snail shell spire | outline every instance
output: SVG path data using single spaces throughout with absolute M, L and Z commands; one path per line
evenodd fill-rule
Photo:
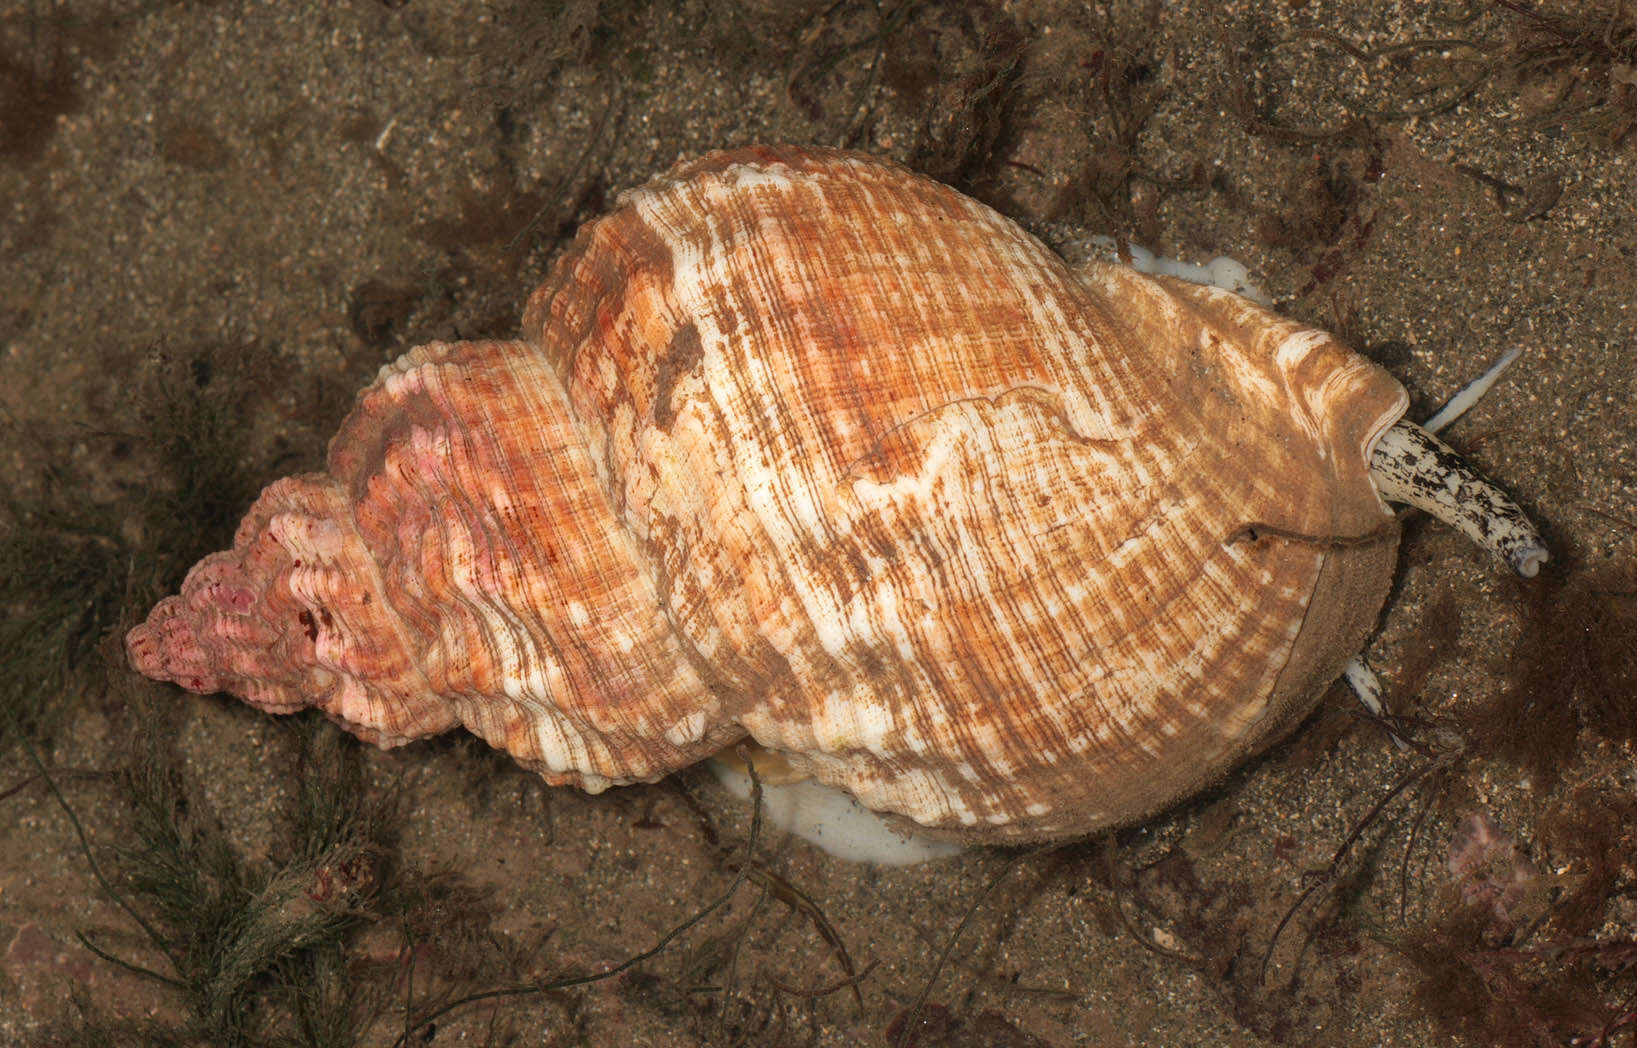
M 161 603 L 127 641 L 136 668 L 196 691 L 230 690 L 271 713 L 316 706 L 363 739 L 388 747 L 463 725 L 552 780 L 592 788 L 654 778 L 706 756 L 743 733 L 717 721 L 713 701 L 658 608 L 654 582 L 629 535 L 616 521 L 555 378 L 535 348 L 514 341 L 419 346 L 380 372 L 331 443 L 328 472 L 284 479 L 266 489 L 238 530 L 233 550 L 208 557 L 189 574 L 180 596 Z
M 274 712 L 314 705 L 366 739 L 390 746 L 462 724 L 554 782 L 594 789 L 661 777 L 747 735 L 810 775 L 949 837 L 1001 843 L 1065 836 L 1139 818 L 1205 785 L 1300 720 L 1368 634 L 1389 584 L 1398 528 L 1371 481 L 1369 451 L 1407 405 L 1398 383 L 1327 336 L 1225 293 L 1100 264 L 1078 272 L 990 208 L 887 161 L 837 151 L 776 148 L 710 154 L 623 196 L 613 213 L 586 226 L 529 301 L 519 341 L 424 345 L 381 371 L 331 445 L 327 472 L 275 482 L 250 511 L 230 551 L 208 557 L 127 641 L 136 667 L 196 691 L 230 690 Z

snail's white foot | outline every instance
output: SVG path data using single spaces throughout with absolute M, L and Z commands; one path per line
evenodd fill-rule
M 762 814 L 766 820 L 843 860 L 891 865 L 907 865 L 954 855 L 963 850 L 960 845 L 903 833 L 899 824 L 863 807 L 846 791 L 810 780 L 780 784 L 762 784 Z M 714 758 L 707 763 L 715 775 L 733 794 L 748 801 L 753 790 L 749 774 L 724 760 Z

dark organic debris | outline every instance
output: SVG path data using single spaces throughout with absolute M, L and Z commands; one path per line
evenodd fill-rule
M 1332 31 L 1303 30 L 1267 47 L 1254 57 L 1263 64 L 1258 76 L 1248 67 L 1232 79 L 1230 105 L 1244 125 L 1256 133 L 1291 142 L 1313 142 L 1349 138 L 1366 132 L 1370 124 L 1441 115 L 1469 102 L 1486 89 L 1505 99 L 1505 117 L 1521 127 L 1575 127 L 1587 132 L 1609 148 L 1622 144 L 1637 126 L 1637 13 L 1628 4 L 1598 0 L 1578 6 L 1492 0 L 1450 26 L 1457 35 L 1409 39 L 1371 49 Z
M 1622 744 L 1637 741 L 1637 706 L 1630 697 L 1637 693 L 1637 561 L 1622 557 L 1590 568 L 1567 567 L 1561 576 L 1529 591 L 1528 621 L 1513 659 L 1511 679 L 1501 694 L 1482 706 L 1462 725 L 1478 751 L 1526 768 L 1544 789 L 1555 782 L 1585 734 Z
M 48 57 L 13 56 L 0 51 L 0 158 L 15 164 L 31 164 L 41 156 L 58 126 L 58 117 L 78 111 L 82 103 L 82 96 L 67 54 L 59 42 Z

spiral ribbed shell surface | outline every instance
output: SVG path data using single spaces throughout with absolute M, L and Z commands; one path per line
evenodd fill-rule
M 835 151 L 783 148 L 714 153 L 624 195 L 611 214 L 586 226 L 527 305 L 521 340 L 420 346 L 381 372 L 331 445 L 328 472 L 278 481 L 263 493 L 228 552 L 207 558 L 128 640 L 136 666 L 197 691 L 230 690 L 271 711 L 315 705 L 366 739 L 388 746 L 463 724 L 551 780 L 592 789 L 661 777 L 747 735 L 809 774 L 950 837 L 996 842 L 1048 839 L 1135 820 L 1207 784 L 1303 717 L 1371 628 L 1389 582 L 1398 531 L 1368 478 L 1369 446 L 1405 409 L 1401 386 L 1329 337 L 1225 293 L 1096 264 L 1077 271 L 989 207 L 886 161 Z

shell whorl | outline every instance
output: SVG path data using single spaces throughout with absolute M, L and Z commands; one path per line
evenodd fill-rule
M 331 445 L 328 472 L 279 482 L 262 494 L 230 552 L 210 557 L 128 642 L 137 668 L 199 691 L 230 689 L 271 710 L 317 705 L 370 740 L 389 745 L 463 724 L 553 780 L 594 788 L 661 777 L 746 734 L 871 806 L 951 835 L 996 842 L 1064 836 L 1138 818 L 1204 785 L 1299 720 L 1367 634 L 1386 591 L 1398 531 L 1369 481 L 1368 448 L 1405 410 L 1402 387 L 1330 338 L 1229 295 L 1100 265 L 1077 273 L 1011 222 L 957 192 L 884 161 L 835 151 L 783 149 L 711 154 L 625 195 L 611 215 L 587 225 L 527 306 L 521 341 L 427 345 L 384 369 Z

